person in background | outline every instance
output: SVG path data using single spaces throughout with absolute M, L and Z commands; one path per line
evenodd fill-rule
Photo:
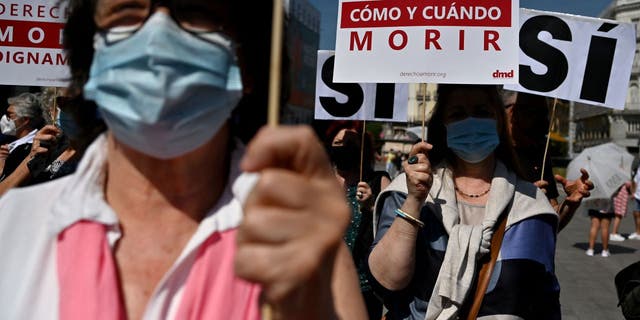
M 5 159 L 0 176 L 0 181 L 4 180 L 19 166 L 22 161 L 30 155 L 32 144 L 38 130 L 44 126 L 43 112 L 39 95 L 32 93 L 23 93 L 19 95 L 8 99 L 8 107 L 6 113 L 0 120 L 0 129 L 3 134 L 16 137 L 16 140 L 6 145 L 0 153 L 8 153 Z
M 10 175 L 0 182 L 0 197 L 12 188 L 28 186 L 56 179 L 67 175 L 75 171 L 81 154 L 76 148 L 77 144 L 77 127 L 68 110 L 66 112 L 61 110 L 61 106 L 65 109 L 69 108 L 65 100 L 61 99 L 63 91 L 52 88 L 44 88 L 40 96 L 41 106 L 45 123 L 44 127 L 38 130 L 31 144 L 31 152 L 22 161 Z M 70 139 L 67 131 L 73 136 L 74 144 Z M 86 136 L 92 139 L 98 135 Z
M 544 96 L 506 90 L 502 90 L 502 96 L 507 116 L 509 131 L 520 167 L 526 179 L 542 189 L 559 216 L 559 232 L 567 225 L 584 198 L 588 198 L 593 187 L 593 183 L 589 179 L 589 174 L 585 169 L 581 169 L 581 177 L 573 181 L 569 181 L 560 175 L 554 175 L 552 171 L 553 164 L 549 158 L 544 159 L 544 173 L 541 172 L 550 120 L 547 100 Z M 563 186 L 566 196 L 562 203 L 558 202 L 559 194 L 556 185 L 556 181 Z
M 608 238 L 612 241 L 623 241 L 627 239 L 619 233 L 619 227 L 622 219 L 626 216 L 628 209 L 628 205 L 630 197 L 631 191 L 631 181 L 627 181 L 621 186 L 613 196 L 613 209 L 615 216 L 614 216 L 612 232 Z
M 588 248 L 585 253 L 586 255 L 590 256 L 594 255 L 595 242 L 599 233 L 601 234 L 602 246 L 601 257 L 609 257 L 610 255 L 608 244 L 609 242 L 609 229 L 611 221 L 615 215 L 612 211 L 612 204 L 610 199 L 595 199 L 595 206 L 601 209 L 588 209 L 588 214 L 591 220 L 591 225 L 589 233 Z
M 401 151 L 400 150 L 396 150 L 395 152 L 395 156 L 393 160 L 394 166 L 394 171 L 396 176 L 402 172 L 402 162 L 407 159 L 406 158 L 405 154 Z
M 386 154 L 385 158 L 386 164 L 386 170 L 390 176 L 391 177 L 395 177 L 397 173 L 396 167 L 395 164 L 395 159 L 397 155 L 394 149 L 392 147 Z
M 9 154 L 9 145 L 7 144 L 4 144 L 0 145 L 0 174 L 4 168 L 4 166 L 6 162 L 6 160 Z
M 555 249 L 558 218 L 543 192 L 518 174 L 502 103 L 496 85 L 453 85 L 439 84 L 435 112 L 429 123 L 428 141 L 415 143 L 404 166 L 405 173 L 398 176 L 378 198 L 374 211 L 380 216 L 375 241 L 369 257 L 369 267 L 377 283 L 375 287 L 388 309 L 387 319 L 467 319 L 481 262 L 486 261 L 494 232 L 503 220 L 506 226 L 495 269 L 491 273 L 486 291 L 479 293 L 482 297 L 478 317 L 495 317 L 527 319 L 560 319 L 559 286 L 554 270 Z
M 46 125 L 38 131 L 29 145 L 29 152 L 8 176 L 4 177 L 0 183 L 0 197 L 12 188 L 28 186 L 39 183 L 49 179 L 44 178 L 47 177 L 52 179 L 57 177 L 60 166 L 52 166 L 55 159 L 63 152 L 66 147 L 65 142 L 57 140 L 62 136 L 60 131 L 55 125 Z M 60 174 L 64 175 L 68 172 L 64 171 Z M 57 147 L 62 146 L 62 151 Z
M 80 153 L 71 142 L 71 136 L 75 138 L 75 122 L 71 117 L 69 111 L 63 111 L 62 108 L 68 109 L 63 98 L 66 95 L 65 90 L 59 90 L 56 88 L 45 88 L 42 93 L 42 105 L 44 112 L 45 123 L 57 131 L 52 131 L 54 138 L 50 143 L 43 143 L 44 140 L 38 139 L 38 135 L 45 133 L 42 128 L 38 133 L 35 140 L 40 142 L 40 146 L 48 149 L 48 152 L 37 154 L 33 160 L 29 162 L 29 168 L 31 175 L 30 185 L 55 179 L 69 174 L 75 171 L 77 165 L 79 160 Z M 94 135 L 90 137 L 93 141 L 97 135 Z
M 640 189 L 637 184 L 640 184 L 640 166 L 638 166 L 635 171 L 633 175 L 631 192 L 632 192 L 635 204 L 633 212 L 633 216 L 634 220 L 635 228 L 634 232 L 629 235 L 628 239 L 640 240 Z
M 373 142 L 369 134 L 362 135 L 363 126 L 361 121 L 333 121 L 325 133 L 327 148 L 336 172 L 336 176 L 346 194 L 347 200 L 351 207 L 351 221 L 345 235 L 345 240 L 350 250 L 358 272 L 360 287 L 367 308 L 369 319 L 380 319 L 382 315 L 382 303 L 379 298 L 374 295 L 370 281 L 370 275 L 367 269 L 367 258 L 370 247 L 373 241 L 373 209 L 375 200 L 380 192 L 388 186 L 391 180 L 387 172 L 374 170 L 374 155 Z
M 261 303 L 270 306 L 277 319 L 366 319 L 354 264 L 342 239 L 351 214 L 323 146 L 309 126 L 265 127 L 269 80 L 271 14 L 247 16 L 247 3 L 227 0 L 152 1 L 72 0 L 68 4 L 69 15 L 64 30 L 64 44 L 72 77 L 67 94 L 90 102 L 81 105 L 86 118 L 75 115 L 81 127 L 93 124 L 98 113 L 108 129 L 90 144 L 73 174 L 28 188 L 13 188 L 0 199 L 0 257 L 0 319 L 261 319 Z M 251 9 L 257 12 L 272 12 L 274 1 L 251 2 Z

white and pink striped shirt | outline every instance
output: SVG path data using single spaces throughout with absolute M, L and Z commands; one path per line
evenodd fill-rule
M 91 314 L 100 313 L 99 319 L 118 319 L 123 317 L 113 305 L 119 302 L 118 283 L 108 274 L 113 273 L 109 260 L 111 250 L 121 235 L 116 214 L 106 202 L 103 194 L 106 163 L 106 139 L 104 135 L 96 140 L 87 151 L 76 172 L 69 176 L 31 187 L 14 189 L 0 199 L 0 297 L 0 319 L 55 319 L 94 318 Z M 143 319 L 259 319 L 258 297 L 260 290 L 259 286 L 235 277 L 233 270 L 233 257 L 235 253 L 235 231 L 242 218 L 241 204 L 231 191 L 230 183 L 217 203 L 209 212 L 178 258 L 156 287 L 145 310 Z M 233 181 L 240 175 L 237 166 L 242 148 L 232 155 L 232 170 L 228 181 Z

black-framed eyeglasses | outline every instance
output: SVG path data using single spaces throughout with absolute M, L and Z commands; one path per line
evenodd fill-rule
M 218 1 L 188 0 L 141 0 L 128 2 L 111 9 L 118 17 L 119 23 L 103 29 L 98 28 L 98 33 L 106 45 L 111 45 L 130 37 L 142 28 L 159 7 L 164 7 L 168 9 L 168 14 L 181 29 L 205 41 L 215 44 L 229 46 L 231 42 L 230 37 L 224 34 L 225 13 Z

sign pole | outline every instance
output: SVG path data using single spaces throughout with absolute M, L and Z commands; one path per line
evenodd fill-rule
M 281 76 L 280 77 L 281 69 L 282 50 L 283 38 L 283 11 L 284 9 L 283 0 L 274 0 L 272 14 L 272 24 L 271 47 L 269 86 L 268 105 L 268 120 L 267 124 L 271 126 L 277 126 L 279 123 L 279 108 L 280 104 Z M 270 320 L 277 319 L 277 314 L 271 304 L 267 303 L 262 303 L 261 308 L 262 320 Z
M 364 152 L 364 148 L 366 129 L 366 120 L 363 120 L 363 125 L 361 141 L 360 160 L 360 164 L 359 181 L 363 181 L 363 168 Z
M 57 104 L 58 88 L 56 87 L 54 87 L 53 100 L 53 107 L 50 111 L 51 120 L 52 120 L 54 126 L 57 126 L 56 121 L 56 120 L 58 113 L 57 108 Z
M 558 99 L 556 98 L 555 97 L 552 109 L 552 113 L 548 132 L 544 154 L 542 161 L 542 165 L 541 176 L 540 180 L 544 180 L 544 174 L 547 155 L 550 139 L 550 137 L 555 117 L 556 107 Z M 548 182 L 553 184 L 553 181 Z
M 570 101 L 569 110 L 569 133 L 568 150 L 568 154 L 569 158 L 573 159 L 574 155 L 574 145 L 576 129 L 576 124 L 574 118 L 575 107 L 575 103 L 574 101 Z
M 426 141 L 426 123 L 425 125 L 426 119 L 427 108 L 426 103 L 426 96 L 425 98 L 427 87 L 427 83 L 424 83 L 424 86 L 422 92 L 422 98 L 421 96 L 423 110 L 422 115 L 422 126 L 421 137 L 423 142 Z M 422 82 L 420 85 L 421 89 L 422 87 Z
M 274 0 L 273 4 L 272 21 L 272 26 L 271 47 L 269 89 L 268 112 L 268 124 L 272 126 L 277 126 L 279 122 L 279 113 L 281 82 L 281 66 L 282 54 L 283 32 L 283 0 Z

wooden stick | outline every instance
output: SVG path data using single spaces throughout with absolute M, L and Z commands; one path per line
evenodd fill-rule
M 261 319 L 266 320 L 271 320 L 275 319 L 273 315 L 272 307 L 271 305 L 267 303 L 263 303 L 261 306 Z
M 359 181 L 363 181 L 363 168 L 364 152 L 364 148 L 366 129 L 366 120 L 363 120 L 363 126 L 361 142 L 360 159 L 360 166 Z
M 277 126 L 279 122 L 280 93 L 281 89 L 281 69 L 282 55 L 283 33 L 283 13 L 284 9 L 283 0 L 273 0 L 272 21 L 271 49 L 270 64 L 269 88 L 268 109 L 268 119 L 267 124 L 271 126 Z M 268 302 L 261 305 L 261 315 L 263 320 L 271 320 L 276 319 L 273 308 Z
M 547 155 L 550 140 L 551 130 L 552 132 L 553 123 L 555 116 L 556 107 L 558 99 L 554 97 L 554 101 L 552 109 L 552 113 L 549 126 L 544 154 L 542 161 L 542 165 L 541 176 L 540 180 L 544 180 L 544 174 Z M 549 181 L 549 183 L 554 183 L 553 181 Z
M 54 126 L 57 126 L 56 122 L 57 114 L 57 87 L 54 87 L 53 102 L 53 107 L 50 111 L 51 120 L 52 120 Z
M 279 123 L 279 111 L 280 101 L 281 79 L 282 48 L 283 38 L 283 12 L 284 8 L 283 4 L 283 0 L 274 0 L 273 4 L 272 21 L 271 55 L 269 86 L 268 115 L 268 124 L 272 126 L 277 126 Z
M 422 102 L 423 106 L 422 121 L 422 126 L 421 137 L 423 142 L 426 141 L 426 123 L 425 125 L 426 119 L 427 108 L 426 103 L 426 98 L 425 98 L 427 87 L 427 83 L 424 83 L 424 89 L 422 93 Z M 420 84 L 420 87 L 422 87 L 422 84 Z

